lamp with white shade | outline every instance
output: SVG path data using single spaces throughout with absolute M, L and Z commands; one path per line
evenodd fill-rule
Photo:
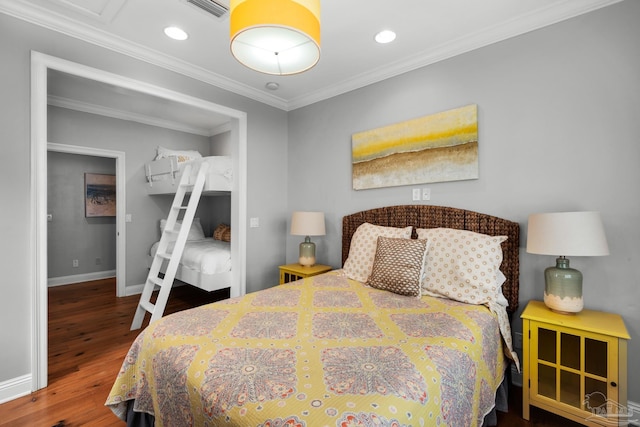
M 547 306 L 554 311 L 567 314 L 580 312 L 583 308 L 582 283 L 583 276 L 581 272 L 569 267 L 569 260 L 565 256 L 603 256 L 609 254 L 607 241 L 599 212 L 561 212 L 557 213 L 543 213 L 529 215 L 526 252 L 535 254 L 552 255 L 557 256 L 555 267 L 548 267 L 545 271 L 545 284 L 544 301 Z
M 323 212 L 317 212 L 295 211 L 292 215 L 290 231 L 292 235 L 297 235 L 306 236 L 304 242 L 300 243 L 299 252 L 299 263 L 304 266 L 314 266 L 316 261 L 315 252 L 315 243 L 311 242 L 310 236 L 318 236 L 325 235 L 325 221 Z

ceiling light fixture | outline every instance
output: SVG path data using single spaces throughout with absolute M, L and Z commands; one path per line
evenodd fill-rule
M 381 31 L 375 35 L 375 41 L 381 44 L 385 44 L 394 41 L 396 37 L 396 33 L 390 30 L 385 30 Z
M 275 75 L 289 75 L 304 72 L 316 65 L 320 57 L 320 0 L 231 0 L 230 26 L 231 52 L 238 61 L 249 68 L 263 73 Z
M 164 33 L 169 37 L 175 40 L 182 41 L 187 39 L 188 38 L 188 34 L 183 30 L 179 28 L 174 26 L 171 26 L 164 29 Z

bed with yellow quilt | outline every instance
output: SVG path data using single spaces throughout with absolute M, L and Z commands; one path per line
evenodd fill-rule
M 193 426 L 482 426 L 486 414 L 494 408 L 497 391 L 513 356 L 508 316 L 517 306 L 518 278 L 518 223 L 465 210 L 428 206 L 395 206 L 361 212 L 343 218 L 343 269 L 166 316 L 146 327 L 130 348 L 106 404 L 130 425 Z

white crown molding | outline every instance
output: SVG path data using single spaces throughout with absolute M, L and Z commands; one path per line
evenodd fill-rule
M 0 12 L 31 23 L 84 41 L 178 73 L 229 91 L 281 109 L 286 110 L 286 102 L 280 98 L 249 87 L 249 86 L 206 70 L 202 68 L 105 32 L 71 19 L 63 15 L 34 6 L 28 6 L 16 0 L 0 0 Z
M 458 55 L 568 19 L 625 0 L 584 0 L 580 1 L 564 0 L 555 2 L 546 8 L 494 27 L 417 54 L 412 57 L 353 77 L 328 87 L 288 100 L 272 95 L 178 59 L 147 48 L 69 19 L 65 16 L 33 7 L 29 7 L 16 0 L 0 0 L 0 12 L 123 54 L 201 81 L 282 110 L 289 111 L 327 99 Z
M 546 8 L 507 22 L 466 36 L 424 52 L 420 52 L 412 57 L 374 69 L 320 90 L 292 99 L 288 102 L 288 111 L 292 110 L 340 95 L 417 69 L 523 34 L 620 2 L 625 0 L 585 0 L 578 4 L 568 0 L 564 0 Z
M 186 124 L 135 113 L 118 109 L 111 108 L 67 98 L 50 95 L 48 97 L 48 104 L 54 106 L 82 112 L 99 115 L 122 120 L 131 121 L 147 125 L 154 126 L 207 137 L 217 134 L 212 129 L 208 129 L 186 125 Z

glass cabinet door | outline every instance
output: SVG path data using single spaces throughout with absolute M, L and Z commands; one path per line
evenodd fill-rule
M 537 356 L 535 361 L 537 372 L 537 394 L 580 410 L 592 412 L 594 408 L 598 408 L 600 412 L 605 411 L 608 398 L 608 387 L 609 345 L 607 341 L 586 337 L 578 333 L 554 330 L 539 326 L 532 331 L 537 337 Z

